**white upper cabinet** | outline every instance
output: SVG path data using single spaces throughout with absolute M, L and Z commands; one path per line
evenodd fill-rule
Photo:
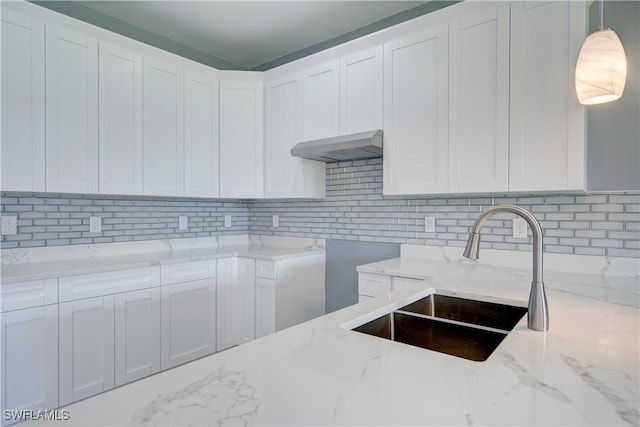
M 585 35 L 586 2 L 514 2 L 511 6 L 511 29 L 510 158 L 509 191 L 576 190 L 584 189 L 585 123 L 584 107 L 580 105 L 575 94 L 574 77 L 575 64 Z
M 105 43 L 99 44 L 99 192 L 105 194 L 142 194 L 143 190 L 142 93 L 142 55 Z
M 448 26 L 439 19 L 424 30 L 385 44 L 384 49 L 384 132 L 383 192 L 387 195 L 402 194 L 437 193 L 447 191 L 448 101 Z
M 324 197 L 325 183 L 325 164 L 323 163 L 291 156 L 290 149 L 301 140 L 301 107 L 302 103 L 300 74 L 292 74 L 266 83 L 265 106 L 265 197 Z
M 219 83 L 216 71 L 206 67 L 198 67 L 192 66 L 185 71 L 184 106 L 185 111 L 184 118 L 184 195 L 199 197 L 219 197 Z
M 183 195 L 184 189 L 184 86 L 183 69 L 172 63 L 149 59 L 145 57 L 143 77 L 144 84 L 143 103 L 143 141 L 144 195 L 173 196 Z
M 2 161 L 1 168 L 2 172 L 1 183 L 2 190 L 29 191 L 45 191 L 45 33 L 44 24 L 33 19 L 7 10 L 3 7 L 0 23 L 1 27 L 1 59 L 2 63 L 1 84 L 1 116 L 2 126 L 1 133 Z
M 220 196 L 224 198 L 259 198 L 263 196 L 264 190 L 264 147 L 263 143 L 264 125 L 264 94 L 262 74 L 258 73 L 228 72 L 220 84 Z
M 339 60 L 333 60 L 304 70 L 302 77 L 302 140 L 311 140 L 339 135 L 340 129 L 340 84 Z
M 383 47 L 379 46 L 342 57 L 340 61 L 340 134 L 349 134 L 383 128 Z
M 96 40 L 86 36 L 49 25 L 47 25 L 46 34 L 46 191 L 58 192 L 98 193 L 98 45 Z
M 472 3 L 464 4 L 449 26 L 449 170 L 448 193 L 508 191 L 509 135 L 509 3 Z

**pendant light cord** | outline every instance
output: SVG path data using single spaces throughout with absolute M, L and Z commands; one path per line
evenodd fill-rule
M 604 23 L 603 25 L 604 19 L 603 20 L 604 10 L 604 0 L 599 0 L 599 15 L 600 13 L 599 22 L 599 30 L 603 30 L 604 28 Z

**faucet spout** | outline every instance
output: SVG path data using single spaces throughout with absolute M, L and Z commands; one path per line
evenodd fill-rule
M 466 246 L 463 255 L 468 258 L 473 259 L 479 259 L 480 239 L 480 230 L 491 218 L 500 213 L 510 213 L 518 215 L 525 220 L 531 229 L 533 234 L 533 268 L 531 289 L 529 298 L 528 317 L 528 327 L 535 330 L 542 331 L 548 331 L 548 308 L 543 280 L 543 231 L 538 221 L 532 213 L 516 205 L 499 205 L 488 210 L 479 217 L 475 222 L 473 226 Z

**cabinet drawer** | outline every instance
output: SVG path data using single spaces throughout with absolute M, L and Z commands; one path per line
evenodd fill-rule
M 277 272 L 276 262 L 274 261 L 257 260 L 256 265 L 256 276 L 261 278 L 272 279 L 276 280 Z
M 132 269 L 109 272 L 65 277 L 59 278 L 59 296 L 60 302 L 69 301 L 106 295 L 158 286 L 160 283 L 160 274 L 159 267 L 147 267 L 145 268 Z
M 199 261 L 165 265 L 161 265 L 161 285 L 167 285 L 204 279 L 212 277 L 216 277 L 216 260 L 207 260 L 205 261 Z
M 364 302 L 365 301 L 369 301 L 374 299 L 375 298 L 370 296 L 364 295 L 358 295 L 358 303 Z
M 47 279 L 4 284 L 0 288 L 0 308 L 2 312 L 17 310 L 58 303 L 58 279 Z
M 366 273 L 359 273 L 358 286 L 358 294 L 366 296 L 374 297 L 391 292 L 391 276 Z
M 425 280 L 412 278 L 395 276 L 392 281 L 392 287 L 393 291 L 394 291 L 419 284 L 424 283 Z

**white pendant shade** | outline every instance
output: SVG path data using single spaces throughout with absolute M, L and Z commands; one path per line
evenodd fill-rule
M 619 99 L 622 95 L 626 81 L 626 58 L 623 46 L 615 32 L 610 29 L 604 29 L 591 34 L 586 38 L 579 55 L 575 73 L 575 82 L 578 99 L 581 104 L 589 105 L 605 103 Z

